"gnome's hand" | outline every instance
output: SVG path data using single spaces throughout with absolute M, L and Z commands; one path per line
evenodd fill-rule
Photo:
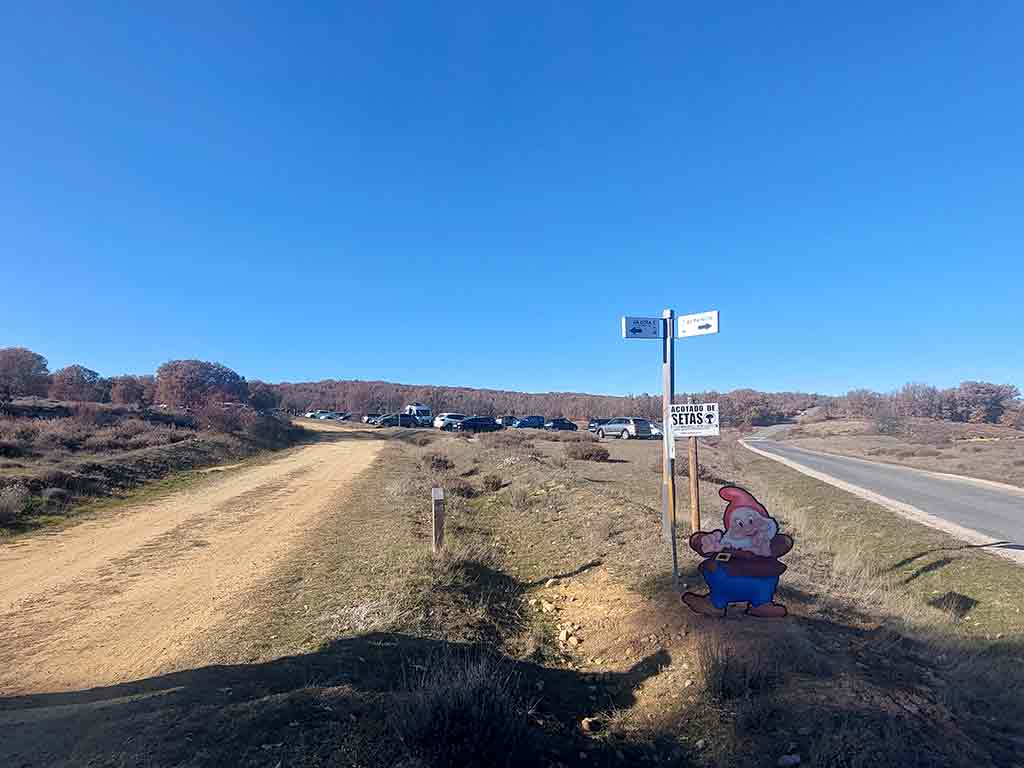
M 717 531 L 703 535 L 701 539 L 701 548 L 704 553 L 719 552 L 722 550 L 722 531 Z

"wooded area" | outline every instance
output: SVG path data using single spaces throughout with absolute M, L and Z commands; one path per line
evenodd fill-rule
M 320 408 L 338 411 L 391 413 L 414 401 L 429 404 L 435 413 L 447 411 L 469 414 L 562 417 L 578 420 L 632 415 L 660 419 L 661 397 L 656 394 L 617 396 L 567 392 L 528 393 L 503 390 L 401 384 L 379 381 L 341 380 L 273 384 L 247 379 L 222 364 L 196 360 L 175 360 L 162 364 L 154 375 L 124 375 L 107 378 L 81 365 L 72 365 L 50 373 L 45 358 L 29 349 L 15 347 L 0 349 L 0 401 L 34 395 L 63 400 L 200 409 L 211 404 L 246 403 L 261 411 L 279 407 L 294 414 Z M 860 388 L 840 397 L 798 392 L 769 393 L 750 389 L 677 393 L 676 400 L 718 401 L 723 424 L 739 426 L 769 425 L 797 417 L 816 407 L 815 418 L 859 417 L 880 420 L 911 416 L 974 423 L 996 423 L 1024 429 L 1024 406 L 1016 385 L 969 381 L 948 389 L 913 382 L 888 395 Z

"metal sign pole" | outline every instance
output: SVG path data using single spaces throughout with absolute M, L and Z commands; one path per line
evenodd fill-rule
M 678 565 L 676 541 L 676 508 L 674 470 L 674 458 L 669 441 L 675 438 L 667 429 L 663 435 L 663 502 L 662 517 L 663 533 L 670 543 L 672 562 L 673 585 L 678 585 Z M 670 407 L 673 401 L 674 391 L 674 310 L 664 309 L 663 315 L 663 422 L 667 427 L 670 421 Z

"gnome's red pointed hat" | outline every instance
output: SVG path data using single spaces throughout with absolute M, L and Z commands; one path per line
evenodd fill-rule
M 743 489 L 735 486 L 726 486 L 719 490 L 720 497 L 726 501 L 727 505 L 723 515 L 723 522 L 727 531 L 731 526 L 731 519 L 734 512 L 741 508 L 750 508 L 762 516 L 770 520 L 772 519 L 765 508 L 750 493 Z

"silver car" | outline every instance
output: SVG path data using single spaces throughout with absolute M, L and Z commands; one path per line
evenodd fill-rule
M 602 439 L 606 437 L 617 437 L 621 439 L 645 439 L 651 437 L 651 425 L 648 420 L 635 417 L 617 417 L 600 426 L 597 431 L 597 436 Z

